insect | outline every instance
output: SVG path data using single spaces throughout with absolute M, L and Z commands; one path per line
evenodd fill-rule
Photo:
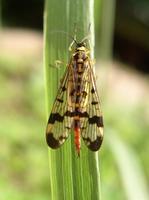
M 103 119 L 100 107 L 99 97 L 98 97 L 93 69 L 93 65 L 90 56 L 90 52 L 87 48 L 84 40 L 78 42 L 74 38 L 75 47 L 69 63 L 63 76 L 61 84 L 58 90 L 56 98 L 47 124 L 46 133 L 46 139 L 48 146 L 54 149 L 58 148 L 65 142 L 72 130 L 74 131 L 74 141 L 77 154 L 80 156 L 81 142 L 81 136 L 85 143 L 90 150 L 95 151 L 99 150 L 102 143 L 103 137 Z

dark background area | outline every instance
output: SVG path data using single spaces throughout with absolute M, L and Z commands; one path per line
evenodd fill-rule
M 143 1 L 137 0 L 119 0 L 121 1 L 117 1 L 116 8 L 115 28 L 114 37 L 114 56 L 120 58 L 120 60 L 126 63 L 131 65 L 142 72 L 147 73 L 149 72 L 149 56 L 148 58 L 149 52 L 149 38 L 148 40 L 149 32 L 149 1 L 147 0 L 141 0 Z
M 149 73 L 149 42 L 148 38 L 149 34 L 149 0 L 120 0 L 116 2 L 115 30 L 114 33 L 114 41 L 113 50 L 114 58 L 119 60 L 125 63 L 130 65 L 140 71 L 144 73 Z M 2 16 L 3 26 L 27 28 L 36 29 L 42 31 L 43 23 L 43 17 L 44 1 L 42 0 L 19 1 L 20 0 L 2 0 Z
M 42 0 L 32 0 L 28 1 L 10 0 L 3 0 L 2 3 L 2 13 L 3 25 L 6 26 L 4 25 L 11 27 L 19 27 L 24 28 L 22 27 L 28 28 L 32 28 L 40 30 L 42 30 L 43 24 L 43 15 L 44 1 Z

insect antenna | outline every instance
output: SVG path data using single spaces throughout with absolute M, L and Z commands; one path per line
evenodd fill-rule
M 76 39 L 76 32 L 77 32 L 75 28 L 75 35 L 73 36 L 64 31 L 55 31 L 57 30 L 50 31 L 50 34 L 58 33 L 62 33 L 66 35 L 68 37 L 72 39 L 72 41 L 70 45 L 69 46 L 69 51 L 72 51 L 72 47 L 75 42 L 76 46 L 78 43 Z
M 81 41 L 81 43 L 84 43 L 86 40 L 88 43 L 90 47 L 91 45 L 91 40 L 90 42 L 91 34 L 91 23 L 89 23 L 88 30 L 88 35 L 84 37 Z

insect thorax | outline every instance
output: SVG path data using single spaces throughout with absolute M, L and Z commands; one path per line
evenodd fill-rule
M 86 106 L 87 100 L 88 87 L 87 86 L 88 83 L 86 78 L 88 77 L 89 58 L 87 53 L 85 49 L 83 51 L 82 49 L 80 50 L 81 47 L 78 47 L 73 55 L 71 66 L 72 70 L 71 80 L 68 85 L 69 85 L 68 94 L 68 100 L 69 104 L 72 108 L 72 110 L 80 110 L 83 103 L 83 107 Z

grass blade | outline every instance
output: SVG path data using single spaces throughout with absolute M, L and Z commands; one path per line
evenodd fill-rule
M 46 0 L 45 9 L 44 32 L 45 36 L 44 43 L 45 44 L 44 51 L 45 74 L 46 84 L 46 90 L 47 110 L 48 116 L 51 109 L 52 104 L 54 100 L 59 83 L 60 78 L 63 74 L 64 68 L 57 70 L 59 69 L 50 68 L 48 64 L 53 64 L 55 60 L 60 60 L 64 63 L 67 63 L 69 57 L 68 50 L 69 44 L 73 41 L 63 33 L 65 32 L 73 36 L 74 28 L 75 23 L 78 27 L 77 34 L 78 41 L 88 35 L 88 27 L 91 22 L 91 36 L 92 56 L 93 58 L 94 35 L 93 4 L 93 0 L 61 0 L 61 4 L 57 1 L 53 0 Z M 57 150 L 49 150 L 49 159 L 50 181 L 50 199 L 53 200 L 66 200 L 66 199 L 70 200 L 75 199 L 88 200 L 92 199 L 96 200 L 100 200 L 100 179 L 98 158 L 97 153 L 89 152 L 82 142 L 81 156 L 82 157 L 78 158 L 74 149 L 73 134 L 72 132 L 71 136 L 63 146 L 63 147 Z

